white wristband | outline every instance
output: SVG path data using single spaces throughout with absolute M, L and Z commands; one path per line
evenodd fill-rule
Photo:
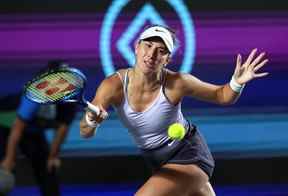
M 97 122 L 90 119 L 89 118 L 87 112 L 85 115 L 85 119 L 88 126 L 92 128 L 96 128 L 100 126 L 101 125 Z
M 85 103 L 87 103 L 88 109 L 89 109 L 98 115 L 99 115 L 100 111 L 99 107 L 95 105 L 94 105 L 88 101 Z
M 241 93 L 243 89 L 245 86 L 245 84 L 241 85 L 238 83 L 236 81 L 233 75 L 232 77 L 229 84 L 232 90 L 238 93 Z

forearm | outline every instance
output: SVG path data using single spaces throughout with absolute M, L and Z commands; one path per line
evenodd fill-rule
M 219 103 L 223 105 L 227 105 L 232 104 L 236 102 L 240 96 L 245 85 L 242 85 L 238 84 L 232 77 L 231 81 L 217 90 L 217 98 Z
M 85 111 L 83 116 L 80 122 L 80 135 L 84 138 L 88 138 L 94 136 L 98 127 L 99 127 L 100 123 L 108 117 L 108 114 L 106 110 L 109 106 L 115 103 L 115 98 L 116 96 L 118 101 L 119 97 L 118 92 L 122 92 L 122 84 L 117 75 L 118 74 L 115 74 L 101 82 L 100 86 L 98 88 L 91 104 L 93 104 L 93 107 L 97 107 L 100 111 L 96 112 L 88 105 L 87 110 Z
M 57 157 L 60 151 L 62 143 L 65 141 L 68 131 L 69 128 L 67 124 L 61 124 L 57 129 L 53 140 L 52 142 L 50 151 L 49 158 L 53 158 Z
M 21 135 L 21 133 L 17 131 L 13 131 L 13 133 L 9 136 L 9 140 L 8 140 L 6 152 L 5 159 L 8 160 L 10 161 L 8 162 L 13 162 L 15 160 L 17 148 Z
M 240 96 L 240 93 L 238 93 L 234 91 L 230 88 L 229 84 L 225 84 L 227 85 L 224 85 L 217 90 L 217 101 L 218 99 L 217 103 L 221 105 L 228 105 L 232 104 L 236 102 Z
M 17 148 L 20 140 L 23 134 L 25 123 L 21 120 L 17 118 L 14 123 L 11 129 L 6 148 L 6 151 L 5 158 L 3 159 L 4 165 L 5 168 L 10 170 L 14 167 L 14 163 L 16 158 Z

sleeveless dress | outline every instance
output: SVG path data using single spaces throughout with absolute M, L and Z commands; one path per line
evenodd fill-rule
M 165 78 L 162 76 L 161 85 L 158 95 L 144 111 L 139 112 L 134 110 L 129 103 L 127 90 L 128 90 L 129 79 L 128 75 L 129 69 L 125 73 L 124 79 L 118 71 L 117 73 L 122 81 L 123 86 L 124 98 L 121 104 L 115 108 L 116 111 L 121 121 L 128 130 L 149 166 L 155 171 L 159 169 L 162 165 L 167 163 L 186 164 L 195 164 L 200 168 L 211 178 L 214 168 L 214 160 L 204 138 L 194 125 L 185 119 L 181 111 L 181 101 L 176 105 L 171 104 L 165 95 L 164 87 L 165 89 Z M 170 125 L 176 122 L 182 124 L 185 128 L 186 132 L 185 137 L 181 140 L 171 140 L 167 134 L 167 130 Z

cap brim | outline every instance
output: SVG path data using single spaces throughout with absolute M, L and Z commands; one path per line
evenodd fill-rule
M 170 32 L 166 29 L 165 28 L 156 26 L 157 27 L 152 27 L 147 29 L 140 35 L 139 39 L 142 40 L 147 39 L 153 37 L 160 37 L 163 41 L 167 48 L 170 53 L 172 53 L 173 49 L 174 49 L 174 45 L 172 36 Z

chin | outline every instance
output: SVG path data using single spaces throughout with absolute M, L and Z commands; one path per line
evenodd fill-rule
M 147 66 L 144 62 L 143 64 L 141 64 L 138 66 L 142 72 L 143 74 L 148 75 L 157 73 L 157 68 L 155 67 L 151 67 Z
M 151 68 L 145 67 L 146 68 L 142 69 L 143 73 L 148 75 L 151 74 L 157 73 L 157 70 L 155 68 Z
M 139 66 L 140 70 L 144 73 L 147 74 L 145 73 L 149 73 L 153 72 L 153 69 L 152 69 L 148 67 L 144 64 L 143 64 Z

